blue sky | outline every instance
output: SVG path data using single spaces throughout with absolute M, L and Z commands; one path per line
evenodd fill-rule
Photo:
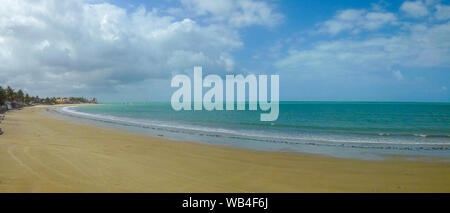
M 168 101 L 174 89 L 170 88 L 171 77 L 176 74 L 192 72 L 194 66 L 203 66 L 205 74 L 212 73 L 223 75 L 232 73 L 280 74 L 280 100 L 325 101 L 450 101 L 450 2 L 435 0 L 397 1 L 370 1 L 350 0 L 346 1 L 318 0 L 291 1 L 227 0 L 208 1 L 194 0 L 142 1 L 97 0 L 93 1 L 33 1 L 21 0 L 7 2 L 0 10 L 0 60 L 5 61 L 0 66 L 0 84 L 21 88 L 33 95 L 48 96 L 95 96 L 105 102 L 150 101 Z

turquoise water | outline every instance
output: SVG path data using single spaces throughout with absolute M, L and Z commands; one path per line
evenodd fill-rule
M 273 122 L 259 122 L 260 111 L 173 111 L 169 103 L 133 104 L 106 104 L 78 107 L 65 110 L 83 116 L 138 128 L 147 129 L 151 135 L 161 134 L 172 139 L 202 141 L 208 143 L 216 143 L 246 148 L 266 150 L 285 151 L 295 151 L 328 154 L 340 156 L 353 155 L 394 154 L 433 155 L 450 157 L 450 103 L 399 103 L 377 102 L 281 102 L 279 118 Z

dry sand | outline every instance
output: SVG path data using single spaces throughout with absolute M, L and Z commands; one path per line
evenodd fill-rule
M 42 107 L 32 107 L 17 111 L 8 112 L 5 120 L 0 125 L 5 133 L 0 136 L 0 192 L 450 192 L 450 163 L 439 162 L 435 159 L 426 158 L 419 162 L 413 162 L 398 158 L 380 161 L 372 161 L 345 159 L 294 153 L 280 153 L 245 150 L 220 146 L 205 145 L 185 142 L 175 142 L 157 138 L 133 134 L 117 130 L 73 124 L 68 122 L 51 118 L 44 113 Z

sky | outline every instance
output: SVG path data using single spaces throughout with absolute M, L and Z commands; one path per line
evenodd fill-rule
M 134 102 L 169 101 L 174 89 L 169 86 L 173 75 L 193 73 L 193 66 L 203 66 L 203 74 L 216 74 L 223 76 L 230 74 L 278 74 L 280 78 L 280 99 L 294 101 L 413 101 L 450 102 L 450 1 L 430 0 L 404 1 L 318 0 L 239 0 L 169 0 L 165 1 L 79 0 L 1 0 L 0 15 L 0 85 L 20 88 L 31 95 L 48 96 L 73 96 L 96 97 L 102 102 Z

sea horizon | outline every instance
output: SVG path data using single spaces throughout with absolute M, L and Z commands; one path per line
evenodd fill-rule
M 365 101 L 361 101 L 355 100 L 349 101 L 343 100 L 345 101 L 337 100 L 282 100 L 277 102 L 282 103 L 322 103 L 320 102 L 329 103 L 341 103 L 339 102 L 346 103 L 437 103 L 450 104 L 450 101 L 381 101 L 375 100 L 371 101 L 369 100 Z M 172 103 L 169 101 L 114 101 L 112 102 L 99 102 L 96 104 L 132 104 L 137 103 L 135 104 L 156 103 Z M 245 103 L 247 104 L 250 102 L 246 101 Z M 190 102 L 193 103 L 195 102 Z

